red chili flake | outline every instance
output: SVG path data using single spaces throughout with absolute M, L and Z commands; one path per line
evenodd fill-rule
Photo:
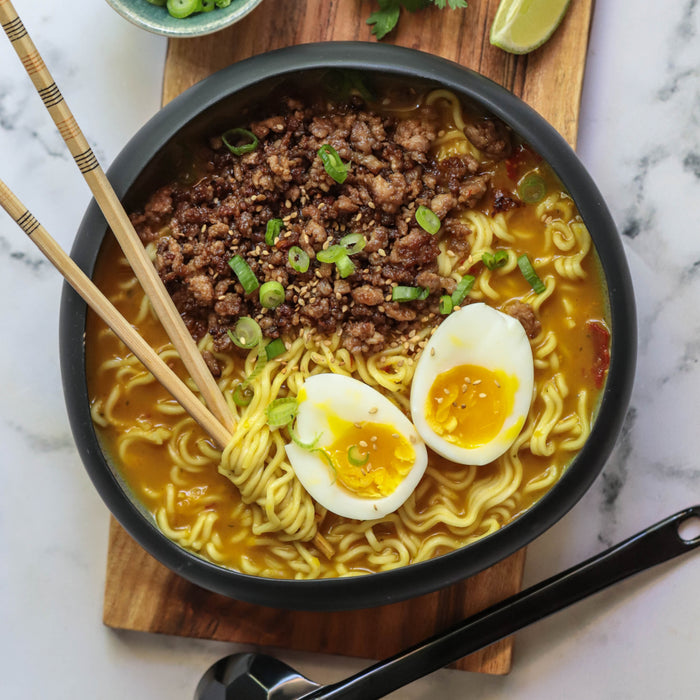
M 598 388 L 602 387 L 605 376 L 610 364 L 610 333 L 604 324 L 598 321 L 587 321 L 587 325 L 593 345 L 594 353 L 593 365 L 591 369 L 595 383 Z

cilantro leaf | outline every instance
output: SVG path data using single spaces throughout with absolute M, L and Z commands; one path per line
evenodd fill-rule
M 399 1 L 383 0 L 379 0 L 380 9 L 372 13 L 366 21 L 367 24 L 373 25 L 371 32 L 379 39 L 384 38 L 396 25 L 399 19 L 400 9 Z
M 372 25 L 372 32 L 379 41 L 395 28 L 402 8 L 414 12 L 425 8 L 432 4 L 436 5 L 439 9 L 445 9 L 448 4 L 451 10 L 468 7 L 467 0 L 376 0 L 380 8 L 371 14 L 365 23 Z

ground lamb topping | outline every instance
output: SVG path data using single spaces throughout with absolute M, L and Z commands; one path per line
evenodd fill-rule
M 471 155 L 453 156 L 438 162 L 430 151 L 438 131 L 438 113 L 432 108 L 422 108 L 409 119 L 378 115 L 361 104 L 307 108 L 289 99 L 279 114 L 247 126 L 260 142 L 255 150 L 238 156 L 230 153 L 219 137 L 212 140 L 207 174 L 194 184 L 170 185 L 158 190 L 132 220 L 143 242 L 157 241 L 155 265 L 194 338 L 210 333 L 217 351 L 233 348 L 227 332 L 241 315 L 256 318 L 266 337 L 295 336 L 307 326 L 324 335 L 339 333 L 342 345 L 352 352 L 376 352 L 414 337 L 417 329 L 440 323 L 439 296 L 452 291 L 456 281 L 438 274 L 438 242 L 445 240 L 448 251 L 462 261 L 469 255 L 468 228 L 458 219 L 458 212 L 478 205 L 489 188 L 490 176 Z M 228 264 L 233 255 L 241 255 L 260 283 L 275 279 L 285 287 L 285 301 L 275 309 L 262 308 L 257 289 L 247 295 Z M 318 262 L 317 254 L 350 233 L 361 233 L 367 245 L 351 256 L 354 271 L 343 279 L 335 264 Z M 502 124 L 485 120 L 470 129 L 481 150 L 495 158 L 508 155 L 508 134 Z M 324 143 L 332 147 L 349 169 L 342 185 L 329 176 L 316 152 Z M 415 212 L 423 204 L 439 217 L 443 227 L 437 236 L 425 232 L 416 221 Z M 391 300 L 395 285 L 419 286 L 429 290 L 426 299 L 400 303 Z M 298 272 L 289 263 L 289 248 L 299 246 L 311 259 L 307 272 Z M 264 239 L 269 220 L 282 219 L 279 237 L 270 246 Z

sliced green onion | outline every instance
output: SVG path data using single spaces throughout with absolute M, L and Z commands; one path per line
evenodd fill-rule
M 248 406 L 251 402 L 254 396 L 254 390 L 247 381 L 243 381 L 235 387 L 232 397 L 235 404 L 240 407 Z
M 277 357 L 285 353 L 286 349 L 284 342 L 280 337 L 268 343 L 266 347 L 265 346 L 265 351 L 268 361 L 272 360 Z
M 265 349 L 262 343 L 259 342 L 257 348 L 257 356 L 255 364 L 251 373 L 247 376 L 245 381 L 249 383 L 254 381 L 262 372 L 266 364 L 267 360 Z
M 297 412 L 297 403 L 296 398 L 288 397 L 286 398 L 278 398 L 272 401 L 266 408 L 267 421 L 271 429 L 285 426 L 292 422 Z
M 454 304 L 450 295 L 444 295 L 440 297 L 439 307 L 440 313 L 444 315 L 448 315 L 452 312 Z
M 318 453 L 321 457 L 327 464 L 330 468 L 333 473 L 337 475 L 337 470 L 332 458 L 330 454 L 326 450 L 322 448 L 317 447 L 310 450 L 313 453 Z M 335 484 L 335 478 L 333 482 Z
M 392 288 L 392 301 L 403 302 L 426 299 L 429 293 L 429 289 L 421 287 L 405 286 L 399 285 Z
M 340 239 L 339 243 L 345 250 L 348 255 L 352 255 L 364 249 L 367 243 L 366 237 L 359 233 L 351 233 Z
M 326 173 L 334 180 L 340 184 L 344 183 L 347 177 L 349 166 L 343 162 L 336 150 L 328 144 L 324 144 L 319 148 L 317 153 L 323 163 Z
M 475 277 L 471 275 L 464 275 L 455 288 L 451 296 L 453 307 L 459 306 L 464 300 L 471 289 L 475 281 Z
M 199 10 L 203 12 L 208 12 L 213 11 L 216 7 L 215 0 L 199 0 Z
M 544 179 L 538 174 L 533 172 L 527 174 L 518 182 L 517 191 L 519 198 L 524 202 L 528 204 L 534 204 L 542 200 L 546 193 L 546 185 Z
M 223 8 L 227 7 L 231 4 L 231 0 L 216 0 L 216 6 L 219 8 Z
M 267 245 L 272 246 L 275 242 L 279 235 L 283 225 L 283 220 L 278 218 L 268 220 L 266 227 L 265 240 Z
M 432 235 L 436 234 L 441 229 L 441 222 L 439 218 L 432 210 L 425 206 L 421 205 L 416 209 L 415 217 L 418 224 L 427 232 Z
M 347 458 L 349 463 L 354 466 L 364 466 L 369 460 L 370 456 L 368 451 L 366 452 L 361 449 L 359 445 L 352 444 L 348 449 Z
M 285 301 L 285 290 L 282 284 L 278 281 L 274 280 L 270 280 L 262 284 L 259 291 L 259 297 L 261 305 L 266 308 L 274 309 L 276 308 Z
M 535 271 L 533 266 L 529 258 L 525 253 L 518 258 L 518 265 L 523 275 L 536 293 L 539 294 L 545 291 L 546 287 Z
M 288 258 L 291 268 L 298 272 L 305 272 L 308 270 L 310 262 L 308 254 L 304 250 L 297 246 L 293 246 L 289 248 Z
M 199 4 L 198 0 L 167 0 L 167 9 L 170 15 L 176 18 L 183 18 L 187 17 L 196 11 Z
M 341 278 L 345 278 L 352 274 L 355 270 L 355 265 L 346 253 L 344 255 L 335 261 L 336 268 Z
M 482 255 L 482 261 L 489 270 L 494 270 L 505 265 L 508 260 L 508 252 L 504 250 L 498 250 L 494 253 L 484 252 Z
M 325 249 L 321 250 L 316 254 L 316 258 L 323 263 L 335 263 L 342 257 L 347 256 L 347 251 L 345 247 L 341 245 L 332 245 Z
M 244 290 L 244 294 L 248 294 L 258 288 L 259 283 L 252 270 L 245 260 L 239 255 L 235 255 L 228 263 L 231 268 L 237 277 Z
M 258 138 L 249 130 L 241 128 L 236 128 L 226 131 L 221 137 L 223 142 L 232 154 L 237 155 L 241 155 L 252 151 L 256 149 L 259 143 Z M 233 145 L 238 143 L 240 145 Z
M 316 447 L 318 442 L 321 437 L 322 433 L 317 433 L 314 438 L 312 442 L 308 443 L 303 442 L 298 436 L 295 431 L 291 424 L 288 429 L 292 440 L 294 443 L 303 449 L 310 451 L 313 451 L 318 448 Z
M 250 317 L 242 317 L 237 322 L 233 330 L 228 330 L 227 333 L 234 344 L 238 347 L 245 349 L 250 349 L 256 346 L 262 338 L 262 332 L 260 327 L 256 321 Z

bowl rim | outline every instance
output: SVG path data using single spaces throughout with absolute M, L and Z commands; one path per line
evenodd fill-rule
M 256 56 L 223 69 L 195 85 L 157 112 L 129 141 L 106 172 L 120 199 L 141 171 L 170 138 L 208 108 L 228 96 L 272 77 L 320 68 L 358 69 L 432 80 L 477 103 L 507 123 L 550 164 L 576 202 L 597 250 L 608 291 L 611 332 L 610 367 L 590 436 L 554 487 L 530 508 L 496 532 L 446 555 L 385 572 L 354 577 L 310 580 L 267 579 L 225 569 L 188 552 L 167 538 L 128 496 L 120 480 L 105 460 L 90 416 L 85 368 L 84 332 L 87 307 L 66 282 L 62 292 L 59 327 L 60 362 L 68 416 L 78 451 L 92 482 L 114 516 L 140 545 L 171 570 L 205 589 L 254 604 L 290 609 L 335 610 L 373 607 L 427 594 L 480 572 L 516 552 L 552 526 L 577 503 L 601 471 L 621 431 L 633 385 L 637 342 L 636 312 L 630 273 L 619 233 L 599 190 L 571 147 L 547 121 L 512 93 L 479 73 L 442 58 L 413 49 L 368 42 L 325 42 L 284 48 Z M 94 200 L 89 205 L 78 230 L 71 254 L 86 274 L 91 275 L 107 225 Z

